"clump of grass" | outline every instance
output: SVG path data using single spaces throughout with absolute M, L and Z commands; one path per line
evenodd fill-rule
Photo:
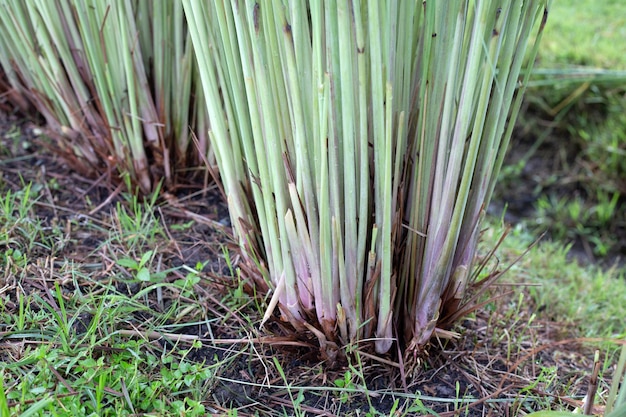
M 92 176 L 108 174 L 110 180 L 118 180 L 111 172 L 127 175 L 133 186 L 148 194 L 160 180 L 165 179 L 168 186 L 174 185 L 176 169 L 196 166 L 211 158 L 205 134 L 206 114 L 203 100 L 195 100 L 197 85 L 192 46 L 185 28 L 185 21 L 180 2 L 135 2 L 125 0 L 118 2 L 82 1 L 76 2 L 2 2 L 0 17 L 0 64 L 12 89 L 9 96 L 29 101 L 46 120 L 44 132 L 53 139 L 55 152 L 63 153 L 74 168 Z M 191 143 L 190 126 L 198 131 L 197 144 Z
M 482 209 L 489 200 L 513 126 L 505 124 L 518 114 L 522 93 L 517 82 L 534 23 L 544 17 L 546 2 L 518 2 L 505 6 L 492 2 L 450 2 L 444 3 L 379 2 L 240 3 L 207 3 L 191 0 L 183 2 L 199 63 L 211 127 L 210 133 L 235 229 L 249 271 L 257 270 L 256 283 L 261 290 L 272 289 L 266 321 L 277 305 L 283 318 L 299 329 L 313 330 L 325 351 L 335 356 L 338 346 L 373 338 L 376 352 L 387 353 L 395 341 L 415 352 L 425 345 L 436 330 L 462 314 L 467 289 L 472 279 L 472 264 Z

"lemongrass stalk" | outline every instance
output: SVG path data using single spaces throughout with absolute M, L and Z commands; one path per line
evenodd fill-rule
M 458 2 L 450 2 L 451 12 L 445 17 L 450 18 L 457 16 L 474 16 L 473 23 L 470 19 L 467 31 L 469 38 L 463 51 L 454 49 L 461 46 L 460 31 L 444 33 L 442 25 L 436 29 L 440 35 L 455 36 L 452 42 L 452 52 L 449 56 L 438 54 L 438 71 L 442 71 L 447 79 L 445 92 L 441 90 L 432 94 L 436 97 L 443 97 L 441 125 L 432 124 L 436 129 L 440 129 L 440 149 L 437 154 L 431 203 L 431 217 L 428 228 L 428 237 L 423 255 L 424 261 L 421 284 L 418 290 L 415 314 L 415 337 L 418 345 L 422 345 L 429 339 L 439 317 L 439 311 L 442 301 L 440 297 L 450 275 L 453 256 L 458 240 L 458 231 L 467 193 L 467 187 L 460 184 L 468 178 L 461 176 L 464 157 L 466 169 L 472 169 L 480 133 L 474 134 L 470 130 L 470 121 L 474 115 L 476 91 L 480 84 L 479 72 L 484 39 L 484 27 L 481 23 L 487 21 L 491 10 L 487 2 L 474 3 L 477 10 L 467 10 Z M 470 137 L 469 149 L 472 154 L 464 155 L 465 140 Z M 463 69 L 460 77 L 457 73 L 458 59 Z M 435 81 L 435 87 L 443 88 L 444 83 Z M 483 116 L 478 112 L 475 120 L 480 121 Z M 442 24 L 450 24 L 442 20 Z
M 392 333 L 393 321 L 392 301 L 395 294 L 395 284 L 393 280 L 392 263 L 393 256 L 392 249 L 391 199 L 392 195 L 392 153 L 393 149 L 392 138 L 392 131 L 393 117 L 392 113 L 393 105 L 392 86 L 388 83 L 386 88 L 385 105 L 385 136 L 380 138 L 381 142 L 379 149 L 375 147 L 375 151 L 383 156 L 380 166 L 376 166 L 376 171 L 381 177 L 381 192 L 379 196 L 382 200 L 388 202 L 383 208 L 379 244 L 377 251 L 381 259 L 379 303 L 376 349 L 377 353 L 386 353 L 390 348 L 393 341 Z
M 184 6 L 187 19 L 198 62 L 205 100 L 210 121 L 210 127 L 209 136 L 214 147 L 216 159 L 219 165 L 222 179 L 229 201 L 230 214 L 235 231 L 244 244 L 250 243 L 246 236 L 250 235 L 244 224 L 254 224 L 250 217 L 247 202 L 242 198 L 241 185 L 238 180 L 242 177 L 239 162 L 235 159 L 238 155 L 233 151 L 233 147 L 227 143 L 228 132 L 227 125 L 222 108 L 216 98 L 221 97 L 216 74 L 218 58 L 218 52 L 209 47 L 211 41 L 213 43 L 213 34 L 205 19 L 208 17 L 207 9 L 208 5 L 201 2 L 185 2 Z M 224 90 L 223 95 L 225 101 L 229 99 L 228 91 Z M 233 146 L 238 146 L 234 140 Z M 209 54 L 213 51 L 213 57 Z
M 273 225 L 280 243 L 274 246 L 280 250 L 274 260 L 275 270 L 285 275 L 285 291 L 280 304 L 297 320 L 302 319 L 302 313 L 298 300 L 296 284 L 297 280 L 293 261 L 289 254 L 290 249 L 286 235 L 286 228 L 283 214 L 289 209 L 286 169 L 283 157 L 285 154 L 290 155 L 289 149 L 292 144 L 290 134 L 286 127 L 290 117 L 279 117 L 290 113 L 286 108 L 287 100 L 280 59 L 280 44 L 278 34 L 289 29 L 287 25 L 279 20 L 275 14 L 261 11 L 261 27 L 258 31 L 254 26 L 254 12 L 255 2 L 247 1 L 245 13 L 249 13 L 248 20 L 255 70 L 259 103 L 250 103 L 250 110 L 260 112 L 264 137 L 260 137 L 260 132 L 254 132 L 256 148 L 262 143 L 271 151 L 267 153 L 267 162 L 269 170 L 269 181 L 263 184 L 266 195 L 264 199 L 273 199 L 275 205 L 267 220 Z
M 320 90 L 319 104 L 319 111 L 320 131 L 318 140 L 321 145 L 319 152 L 319 165 L 320 177 L 318 190 L 320 206 L 318 213 L 320 217 L 319 247 L 320 271 L 320 280 L 318 292 L 322 293 L 320 298 L 316 297 L 316 309 L 318 318 L 323 328 L 333 328 L 335 308 L 339 300 L 338 281 L 338 261 L 332 240 L 333 232 L 332 222 L 334 218 L 331 201 L 337 193 L 338 184 L 331 181 L 333 172 L 330 155 L 333 148 L 334 138 L 332 128 L 327 128 L 331 119 L 330 100 L 330 81 L 327 75 Z M 331 194 L 331 189 L 336 191 Z
M 337 104 L 341 106 L 342 115 L 340 128 L 341 132 L 342 144 L 341 148 L 343 165 L 342 178 L 344 186 L 343 205 L 344 212 L 342 237 L 343 247 L 343 272 L 340 276 L 340 285 L 341 301 L 347 317 L 353 323 L 356 319 L 354 307 L 355 283 L 357 276 L 357 222 L 358 198 L 357 177 L 358 151 L 359 145 L 356 140 L 357 133 L 355 126 L 357 112 L 355 108 L 354 97 L 354 81 L 353 52 L 355 47 L 352 43 L 351 29 L 354 25 L 350 21 L 352 13 L 349 8 L 348 2 L 338 1 L 334 4 L 331 0 L 328 5 L 331 10 L 336 8 L 337 26 L 337 49 L 340 56 L 339 65 L 339 72 L 334 80 L 339 86 L 340 93 Z
M 121 53 L 121 61 L 124 71 L 123 75 L 119 73 L 120 78 L 108 85 L 112 91 L 124 84 L 123 76 L 131 79 L 127 86 L 127 99 L 130 113 L 123 114 L 120 112 L 116 121 L 123 126 L 126 134 L 119 139 L 124 142 L 123 149 L 130 148 L 132 159 L 132 165 L 138 178 L 143 191 L 148 193 L 151 189 L 151 181 L 148 170 L 148 163 L 141 130 L 141 119 L 146 120 L 150 123 L 156 123 L 156 114 L 144 106 L 149 104 L 142 95 L 142 89 L 146 84 L 143 79 L 133 80 L 133 74 L 142 74 L 140 70 L 135 71 L 136 56 L 141 56 L 140 52 L 136 54 L 131 53 L 140 49 L 137 44 L 133 45 L 133 38 L 136 31 L 134 24 L 134 19 L 128 19 L 132 14 L 129 2 L 112 8 L 111 19 L 115 23 L 113 33 L 118 32 L 121 37 L 121 43 L 128 46 L 128 53 Z M 109 52 L 113 51 L 120 46 L 115 44 L 114 40 L 110 38 L 104 42 L 108 42 Z M 153 142 L 159 139 L 150 133 L 148 140 Z M 109 62 L 110 65 L 118 57 L 113 56 Z M 148 129 L 153 130 L 153 126 L 148 125 Z M 119 93 L 119 91 L 114 91 L 112 95 Z M 143 71 L 143 63 L 141 62 L 141 68 Z M 118 48 L 122 51 L 127 48 Z
M 305 310 L 313 309 L 313 302 L 312 297 L 313 289 L 309 282 L 313 280 L 319 282 L 320 277 L 318 257 L 312 252 L 312 248 L 318 246 L 319 223 L 317 209 L 317 197 L 313 186 L 314 172 L 310 165 L 310 152 L 313 132 L 307 126 L 311 124 L 313 118 L 310 109 L 310 103 L 313 92 L 306 75 L 309 72 L 297 64 L 310 66 L 310 59 L 305 59 L 302 55 L 311 49 L 308 33 L 306 11 L 302 9 L 300 3 L 295 2 L 292 15 L 293 24 L 288 23 L 279 6 L 276 19 L 283 28 L 282 44 L 280 49 L 281 55 L 282 70 L 287 91 L 286 97 L 291 117 L 291 132 L 295 155 L 295 161 L 291 159 L 290 165 L 284 168 L 288 171 L 295 168 L 296 178 L 291 178 L 289 188 L 291 199 L 291 204 L 298 220 L 298 229 L 303 239 L 309 255 L 300 265 L 296 265 L 302 272 L 297 275 L 298 282 L 307 282 L 307 285 L 298 285 L 299 297 Z M 290 166 L 295 163 L 295 167 Z
M 321 27 L 324 31 L 326 55 L 323 64 L 323 69 L 327 75 L 330 88 L 330 94 L 328 102 L 328 139 L 327 144 L 330 191 L 330 213 L 328 227 L 330 231 L 330 239 L 328 243 L 331 247 L 332 257 L 331 285 L 329 299 L 325 300 L 329 308 L 324 311 L 323 329 L 327 332 L 335 327 L 336 311 L 336 306 L 339 302 L 341 297 L 340 291 L 341 281 L 345 279 L 345 272 L 343 256 L 343 249 L 340 243 L 340 236 L 343 232 L 344 213 L 343 204 L 344 185 L 342 180 L 341 134 L 339 127 L 341 125 L 342 115 L 337 109 L 341 85 L 337 82 L 335 74 L 339 73 L 338 47 L 330 47 L 337 45 L 337 20 L 335 10 L 325 2 L 322 7 L 324 11 L 323 20 Z
M 516 7 L 498 9 L 493 5 L 482 4 L 473 13 L 469 11 L 465 14 L 474 17 L 472 24 L 472 36 L 467 54 L 462 57 L 467 61 L 464 86 L 460 93 L 454 133 L 451 151 L 452 159 L 446 163 L 439 152 L 438 167 L 447 166 L 445 180 L 442 184 L 435 179 L 435 190 L 442 190 L 441 198 L 437 197 L 432 200 L 447 208 L 435 223 L 430 223 L 435 227 L 433 239 L 428 239 L 425 255 L 424 284 L 418 297 L 415 330 L 418 345 L 424 343 L 429 338 L 438 317 L 437 313 L 442 303 L 441 295 L 445 287 L 449 285 L 449 280 L 458 270 L 469 267 L 472 250 L 466 251 L 464 256 L 455 253 L 466 241 L 475 242 L 478 210 L 488 201 L 470 196 L 470 183 L 475 177 L 476 161 L 480 158 L 488 164 L 494 164 L 478 153 L 490 142 L 489 135 L 484 135 L 483 129 L 484 123 L 488 118 L 488 106 L 496 73 L 495 67 L 500 49 L 501 28 L 509 24 L 509 31 L 501 36 L 515 36 L 517 30 L 515 25 L 519 23 Z M 485 196 L 484 191 L 488 186 L 489 176 L 477 177 L 478 182 L 472 187 L 475 193 Z M 462 166 L 458 157 L 466 151 L 462 176 L 458 170 Z M 470 211 L 474 217 L 465 217 L 468 201 L 473 201 Z M 469 117 L 474 117 L 474 124 L 470 130 L 466 121 Z M 481 69 L 482 77 L 478 77 L 477 64 L 484 62 Z M 499 114 L 499 120 L 505 120 L 508 115 L 508 111 Z M 454 190 L 458 187 L 454 194 L 444 191 L 443 184 L 446 190 Z M 490 39 L 490 46 L 485 45 L 483 39 Z M 466 136 L 469 138 L 469 145 L 464 144 Z M 513 17 L 509 18 L 510 9 L 514 12 Z M 456 264 L 454 260 L 463 262 L 463 265 Z M 475 243 L 470 243 L 467 247 L 473 248 Z M 451 283 L 452 287 L 458 287 L 457 283 Z M 451 219 L 449 228 L 446 219 Z M 429 226 L 429 234 L 433 228 Z M 461 235 L 463 227 L 466 231 Z M 476 94 L 472 89 L 476 87 Z
M 398 311 L 405 311 L 411 318 L 404 323 L 402 331 L 405 335 L 413 335 L 413 313 L 418 308 L 416 294 L 422 284 L 421 273 L 424 262 L 423 252 L 426 244 L 428 229 L 428 221 L 431 210 L 430 202 L 433 184 L 433 167 L 439 141 L 429 140 L 432 135 L 432 118 L 426 118 L 428 110 L 439 106 L 433 100 L 437 97 L 431 92 L 432 84 L 425 81 L 430 70 L 433 65 L 434 55 L 432 46 L 436 39 L 434 27 L 436 9 L 428 6 L 420 16 L 417 26 L 419 42 L 413 77 L 417 92 L 411 104 L 412 108 L 411 123 L 414 127 L 411 133 L 415 135 L 407 150 L 409 154 L 407 160 L 416 160 L 413 164 L 408 166 L 409 174 L 406 196 L 407 205 L 406 220 L 407 224 L 406 239 L 406 248 L 402 257 L 403 265 L 400 270 L 400 297 L 395 304 Z
M 526 2 L 522 8 L 512 8 L 507 24 L 523 23 L 520 27 L 502 40 L 500 62 L 501 67 L 509 70 L 499 71 L 494 79 L 494 87 L 491 94 L 489 107 L 485 120 L 484 138 L 480 152 L 485 156 L 478 163 L 474 171 L 474 178 L 471 188 L 476 190 L 470 197 L 468 205 L 470 207 L 462 223 L 461 236 L 471 236 L 456 254 L 454 263 L 458 271 L 465 271 L 459 276 L 460 282 L 451 283 L 455 293 L 463 294 L 469 272 L 469 268 L 477 244 L 479 223 L 484 204 L 490 200 L 494 185 L 512 134 L 513 123 L 509 123 L 509 128 L 505 131 L 506 119 L 501 116 L 510 113 L 510 119 L 516 120 L 524 90 L 530 71 L 527 71 L 520 89 L 517 77 L 511 76 L 522 72 L 522 64 L 526 55 L 527 42 L 534 22 L 538 20 L 543 10 L 534 9 Z M 536 56 L 537 50 L 543 31 L 543 22 L 539 29 L 531 56 Z M 452 304 L 459 304 L 461 299 L 453 295 L 458 301 Z
M 176 166 L 183 167 L 187 165 L 187 157 L 190 142 L 189 127 L 192 110 L 190 97 L 193 85 L 194 59 L 190 36 L 184 28 L 185 20 L 181 2 L 168 0 L 156 2 L 138 2 L 138 7 L 145 6 L 139 12 L 152 17 L 150 26 L 140 29 L 138 33 L 153 36 L 141 42 L 144 62 L 152 63 L 151 69 L 153 74 L 155 95 L 155 104 L 158 118 L 164 125 L 165 150 L 170 157 L 164 158 L 164 163 L 168 164 L 171 157 Z M 171 170 L 166 166 L 165 172 L 167 179 L 171 180 Z M 202 102 L 198 101 L 194 105 L 203 106 Z M 140 21 L 150 20 L 143 16 Z
M 368 118 L 368 100 L 369 96 L 368 85 L 368 65 L 366 51 L 366 40 L 365 31 L 368 23 L 364 20 L 362 9 L 365 3 L 358 1 L 352 1 L 352 7 L 354 18 L 354 33 L 357 58 L 357 79 L 358 85 L 357 116 L 358 120 L 357 131 L 359 145 L 358 182 L 359 193 L 358 198 L 358 216 L 356 274 L 354 289 L 355 314 L 352 332 L 352 338 L 360 336 L 357 332 L 362 323 L 362 306 L 364 279 L 366 264 L 369 222 L 365 221 L 371 213 L 370 201 L 371 197 L 370 186 Z
M 371 134 L 375 140 L 384 138 L 385 130 L 385 110 L 384 106 L 385 86 L 382 38 L 381 33 L 385 30 L 381 25 L 380 12 L 381 4 L 374 0 L 369 0 L 368 5 L 368 31 L 372 35 L 369 42 L 370 74 L 370 99 L 372 111 L 371 116 Z M 376 218 L 374 226 L 378 231 L 382 226 L 384 199 L 381 193 L 382 187 L 380 158 L 385 156 L 380 151 L 380 145 L 377 144 L 373 157 L 375 161 L 374 182 L 374 211 Z M 375 309 L 379 307 L 381 287 L 386 288 L 385 284 L 380 285 L 382 280 L 388 280 L 387 276 L 378 276 L 375 281 L 371 283 L 373 293 L 376 294 Z M 378 256 L 372 261 L 376 264 L 380 262 L 380 238 L 371 244 L 376 245 L 375 252 Z M 378 311 L 369 311 L 376 315 L 376 320 L 380 321 L 380 315 Z M 380 324 L 376 324 L 377 332 L 380 328 Z M 375 318 L 366 316 L 366 320 Z M 387 312 L 389 307 L 385 302 Z M 372 235 L 377 236 L 378 232 Z
M 290 314 L 299 317 L 298 306 L 293 303 L 295 278 L 291 262 L 286 259 L 286 248 L 278 237 L 283 236 L 285 245 L 287 241 L 284 217 L 287 205 L 285 179 L 272 173 L 283 168 L 281 145 L 278 139 L 278 125 L 275 115 L 271 114 L 266 118 L 264 112 L 273 108 L 270 80 L 266 74 L 261 45 L 255 36 L 266 36 L 261 30 L 260 16 L 254 16 L 254 4 L 240 4 L 239 9 L 219 2 L 206 4 L 199 2 L 185 2 L 184 7 L 190 22 L 190 30 L 196 48 L 201 51 L 199 65 L 209 109 L 209 116 L 213 130 L 212 140 L 216 145 L 216 158 L 225 182 L 225 190 L 229 196 L 232 222 L 238 235 L 251 250 L 254 246 L 255 237 L 248 228 L 256 226 L 256 219 L 250 218 L 244 188 L 246 170 L 252 169 L 250 185 L 255 201 L 259 202 L 257 209 L 259 226 L 266 240 L 264 247 L 270 275 L 274 277 L 282 276 L 287 284 L 281 296 L 281 306 L 291 305 Z M 226 116 L 229 122 L 229 133 L 225 128 L 218 104 L 223 100 L 227 101 Z M 205 38 L 210 38 L 215 47 L 209 49 Z M 211 28 L 204 25 L 207 20 L 215 23 Z M 241 149 L 245 154 L 240 156 L 232 151 Z M 210 50 L 213 55 L 211 61 L 206 58 Z M 213 66 L 217 68 L 219 77 L 215 77 Z M 283 258 L 288 265 L 286 271 L 283 265 Z M 218 78 L 223 88 L 218 89 Z M 264 143 L 265 138 L 273 143 Z M 256 144 L 253 138 L 259 138 Z

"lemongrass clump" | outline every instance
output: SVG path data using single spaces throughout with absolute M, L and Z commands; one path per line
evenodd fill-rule
M 442 319 L 455 319 L 462 308 L 471 274 L 481 212 L 489 200 L 521 99 L 520 78 L 523 62 L 532 62 L 536 48 L 526 54 L 534 23 L 545 15 L 546 1 L 451 1 L 441 2 L 365 1 L 259 2 L 252 0 L 235 2 L 184 0 L 184 7 L 199 64 L 210 123 L 209 133 L 228 198 L 233 224 L 248 262 L 261 272 L 256 284 L 273 290 L 267 316 L 277 304 L 283 317 L 299 328 L 305 327 L 316 333 L 328 353 L 337 345 L 375 337 L 375 350 L 387 353 L 395 339 L 414 349 L 425 345 Z
M 107 1 L 92 0 L 78 1 L 23 1 L 5 0 L 0 3 L 0 63 L 13 89 L 28 99 L 46 119 L 46 133 L 54 139 L 73 167 L 92 175 L 118 171 L 147 194 L 162 177 L 171 184 L 175 169 L 200 163 L 209 153 L 205 137 L 200 136 L 200 148 L 206 153 L 197 155 L 197 147 L 190 142 L 189 126 L 202 132 L 206 127 L 204 100 L 193 101 L 194 93 L 199 84 L 196 79 L 195 61 L 180 2 L 168 0 L 154 2 L 125 0 Z

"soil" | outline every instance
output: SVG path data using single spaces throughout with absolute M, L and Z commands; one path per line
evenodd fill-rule
M 493 309 L 481 311 L 455 329 L 461 336 L 456 340 L 434 340 L 426 356 L 409 373 L 393 355 L 382 360 L 367 359 L 363 365 L 363 375 L 354 386 L 363 394 L 344 396 L 334 391 L 314 389 L 321 387 L 336 387 L 348 371 L 355 372 L 355 355 L 347 355 L 347 361 L 331 367 L 322 361 L 316 339 L 311 334 L 296 334 L 277 320 L 270 323 L 261 334 L 238 323 L 223 323 L 209 330 L 205 325 L 191 324 L 179 333 L 201 337 L 204 347 L 192 350 L 189 358 L 201 362 L 227 359 L 233 365 L 219 371 L 220 378 L 206 400 L 207 406 L 221 411 L 231 406 L 242 407 L 238 415 L 284 408 L 289 415 L 294 399 L 298 394 L 297 387 L 308 387 L 302 401 L 302 409 L 311 415 L 327 416 L 366 413 L 371 405 L 387 415 L 399 405 L 405 412 L 413 402 L 401 395 L 423 394 L 422 409 L 416 406 L 406 415 L 426 415 L 434 411 L 440 415 L 491 416 L 517 415 L 535 409 L 538 397 L 548 404 L 556 402 L 579 406 L 580 401 L 569 400 L 574 395 L 584 396 L 592 354 L 575 340 L 568 340 L 568 330 L 558 323 L 543 320 L 527 326 L 536 308 L 530 304 L 518 314 L 511 314 L 512 303 L 502 288 L 494 288 L 493 296 L 501 296 Z M 73 259 L 87 270 L 90 264 L 106 265 L 103 252 L 98 250 L 106 237 L 81 226 L 80 218 L 110 226 L 110 209 L 117 204 L 128 204 L 123 194 L 106 179 L 90 179 L 80 176 L 56 156 L 47 151 L 42 138 L 33 135 L 31 122 L 0 115 L 0 186 L 16 191 L 31 181 L 45 186 L 32 214 L 49 227 L 71 223 L 69 243 L 52 256 Z M 185 265 L 193 266 L 208 259 L 214 260 L 203 267 L 204 279 L 198 287 L 207 301 L 207 319 L 230 313 L 220 300 L 234 283 L 222 255 L 222 247 L 234 247 L 228 234 L 227 209 L 218 189 L 190 182 L 158 201 L 155 214 L 172 232 L 158 247 L 165 269 Z M 508 218 L 515 221 L 528 214 L 533 199 L 525 197 L 532 185 L 521 182 L 514 200 L 509 198 Z M 51 253 L 35 252 L 29 254 L 34 275 Z M 36 281 L 26 279 L 21 284 L 25 291 L 37 292 L 47 297 L 47 289 Z M 267 368 L 274 366 L 271 358 L 278 358 L 291 388 Z M 85 314 L 74 324 L 77 332 L 85 331 L 92 318 Z M 120 290 L 132 296 L 141 288 L 120 282 Z M 528 169 L 535 173 L 549 166 L 547 161 L 538 161 Z M 193 225 L 185 232 L 176 231 L 172 226 L 191 221 Z M 471 398 L 463 404 L 439 399 Z M 96 276 L 107 274 L 104 268 L 88 271 Z M 135 319 L 139 325 L 150 318 L 138 315 Z M 155 311 L 163 301 L 150 300 Z M 169 342 L 161 340 L 161 347 L 166 348 Z

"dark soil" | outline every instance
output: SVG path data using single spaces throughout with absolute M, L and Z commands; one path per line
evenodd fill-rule
M 503 296 L 492 310 L 482 311 L 456 329 L 462 335 L 455 341 L 435 340 L 428 353 L 413 369 L 407 369 L 392 356 L 382 361 L 361 356 L 364 362 L 360 367 L 354 354 L 347 354 L 345 361 L 332 367 L 322 361 L 316 339 L 311 334 L 295 334 L 278 321 L 271 322 L 261 334 L 236 315 L 210 330 L 204 325 L 191 324 L 178 333 L 200 336 L 204 346 L 191 352 L 189 358 L 201 362 L 225 360 L 232 365 L 219 370 L 220 382 L 213 387 L 205 403 L 220 411 L 232 406 L 241 407 L 238 415 L 264 415 L 282 409 L 291 415 L 293 402 L 303 386 L 302 409 L 311 415 L 339 416 L 358 411 L 363 415 L 373 407 L 386 415 L 397 408 L 411 415 L 426 415 L 434 411 L 440 415 L 489 416 L 512 416 L 535 409 L 539 398 L 546 405 L 554 402 L 579 403 L 565 398 L 584 393 L 591 355 L 574 342 L 560 342 L 569 336 L 557 323 L 537 322 L 525 327 L 536 308 L 531 305 L 517 315 L 511 315 L 507 296 Z M 107 272 L 102 266 L 90 269 L 91 264 L 106 265 L 108 261 L 102 248 L 105 237 L 84 226 L 86 222 L 95 222 L 107 228 L 112 207 L 117 204 L 128 204 L 128 198 L 106 179 L 86 179 L 45 149 L 42 138 L 34 136 L 28 122 L 0 115 L 0 192 L 17 191 L 30 182 L 43 185 L 32 215 L 40 219 L 44 227 L 65 226 L 71 236 L 67 244 L 54 253 L 36 252 L 28 253 L 34 277 L 46 258 L 73 259 L 91 274 L 104 276 Z M 235 283 L 221 253 L 223 247 L 234 247 L 228 233 L 228 213 L 217 188 L 190 183 L 158 200 L 155 214 L 171 231 L 158 247 L 165 269 L 212 260 L 204 266 L 205 277 L 198 289 L 207 301 L 207 319 L 233 314 L 220 300 Z M 509 202 L 509 219 L 516 220 L 530 212 L 532 185 L 522 181 Z M 352 379 L 357 394 L 343 395 L 339 392 L 321 388 L 336 388 L 349 370 L 354 375 L 362 370 L 362 376 Z M 21 284 L 24 290 L 48 294 L 40 281 L 25 279 Z M 549 157 L 533 161 L 529 170 L 535 174 L 549 167 Z M 83 313 L 75 323 L 75 331 L 81 333 L 88 327 L 92 317 Z M 137 294 L 141 286 L 118 282 L 118 290 L 129 295 Z M 183 233 L 170 226 L 190 221 L 193 225 Z M 287 381 L 280 377 L 272 358 L 276 358 L 285 372 Z M 250 306 L 245 314 L 258 324 L 258 313 Z M 149 319 L 145 312 L 133 318 L 139 325 Z M 162 308 L 156 300 L 150 300 L 155 312 Z M 421 405 L 410 398 L 415 394 L 422 395 Z M 165 339 L 160 342 L 163 349 L 170 347 Z

